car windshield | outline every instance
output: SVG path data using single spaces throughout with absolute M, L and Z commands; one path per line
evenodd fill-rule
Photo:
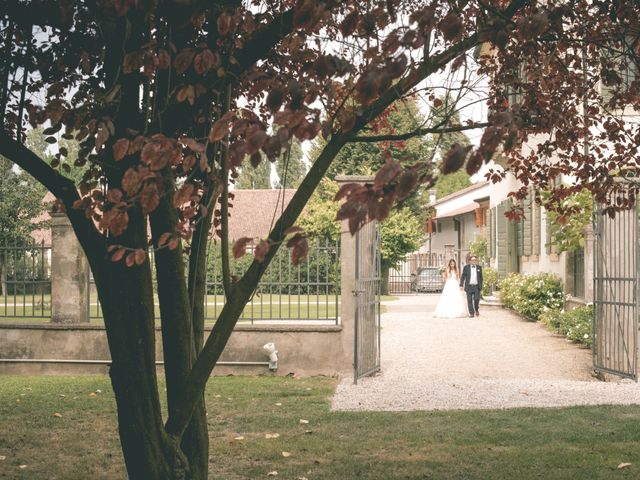
M 423 277 L 429 277 L 438 276 L 438 271 L 435 269 L 431 269 L 429 270 L 424 270 L 419 273 L 420 276 Z

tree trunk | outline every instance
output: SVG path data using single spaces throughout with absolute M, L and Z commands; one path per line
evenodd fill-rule
M 386 265 L 382 265 L 381 270 L 381 295 L 388 295 L 389 293 L 389 277 L 390 267 Z
M 0 255 L 0 295 L 6 296 L 8 295 L 7 284 L 7 274 L 6 267 L 4 259 L 2 255 Z
M 155 260 L 162 327 L 162 337 L 169 412 L 173 411 L 176 398 L 182 390 L 196 357 L 196 345 L 194 339 L 191 316 L 191 302 L 185 280 L 185 272 L 182 247 L 172 250 L 166 248 L 157 250 Z M 208 475 L 208 432 L 204 396 L 202 396 L 182 437 L 181 446 L 189 465 L 189 478 L 195 480 L 205 480 Z M 152 235 L 155 246 L 163 233 L 172 230 L 177 220 L 177 215 L 172 203 L 172 195 L 165 195 L 157 208 L 150 216 Z M 171 192 L 173 186 L 169 185 L 166 190 Z
M 130 479 L 158 480 L 191 479 L 188 460 L 180 448 L 178 437 L 168 435 L 164 427 L 160 406 L 156 370 L 153 286 L 149 261 L 139 266 L 127 267 L 123 261 L 106 263 L 102 268 L 94 269 L 97 291 L 102 307 L 112 361 L 110 375 L 117 406 L 120 439 L 127 471 Z M 131 211 L 129 227 L 123 236 L 115 240 L 120 243 L 134 247 L 146 244 L 146 218 L 137 210 Z
M 187 462 L 176 441 L 165 433 L 161 414 L 155 366 L 155 341 L 153 303 L 150 269 L 146 266 L 128 268 L 120 263 L 109 268 L 106 281 L 97 283 L 98 292 L 102 306 L 112 360 L 110 375 L 117 405 L 120 438 L 126 466 L 130 479 L 171 479 L 186 478 Z

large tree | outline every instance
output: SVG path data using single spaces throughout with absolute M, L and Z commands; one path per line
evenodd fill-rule
M 444 74 L 462 77 L 451 89 L 476 91 L 471 75 L 489 75 L 493 81 L 487 100 L 491 111 L 479 148 L 454 147 L 443 157 L 442 170 L 475 173 L 500 145 L 509 162 L 507 166 L 523 181 L 551 186 L 558 173 L 569 172 L 601 199 L 617 185 L 612 178 L 624 169 L 635 169 L 638 128 L 609 113 L 616 108 L 637 106 L 639 86 L 615 73 L 637 56 L 638 9 L 632 1 L 589 0 L 563 1 L 506 0 L 421 2 L 396 0 L 297 0 L 269 1 L 213 0 L 107 1 L 1 0 L 0 119 L 0 153 L 26 170 L 53 193 L 64 208 L 90 263 L 101 303 L 112 360 L 110 374 L 116 399 L 120 439 L 130 479 L 207 478 L 209 437 L 202 391 L 243 309 L 279 246 L 287 244 L 296 262 L 306 253 L 304 234 L 291 229 L 315 189 L 343 147 L 355 142 L 401 142 L 417 135 L 465 130 L 480 126 L 469 123 L 447 127 L 430 117 L 405 131 L 379 133 L 385 115 L 415 94 L 433 101 Z M 228 257 L 229 180 L 243 166 L 277 159 L 292 137 L 305 142 L 322 133 L 327 142 L 269 235 L 254 250 L 255 260 L 240 279 L 230 277 Z M 385 162 L 372 184 L 344 186 L 336 196 L 345 201 L 338 214 L 354 231 L 367 221 L 386 219 L 394 202 L 403 200 L 420 184 L 433 182 L 430 162 L 400 163 L 391 147 L 382 152 Z M 75 165 L 87 168 L 78 185 L 24 145 L 26 125 L 46 127 L 47 141 L 76 138 L 81 144 Z M 204 302 L 207 242 L 212 223 L 221 240 L 226 303 L 209 336 L 204 340 Z M 155 366 L 155 333 L 152 279 L 147 250 L 154 248 L 168 406 L 167 419 L 162 416 Z M 548 136 L 539 149 L 523 150 L 520 144 L 538 132 Z M 585 152 L 581 144 L 597 130 L 597 147 Z M 600 78 L 612 91 L 604 108 L 599 90 Z M 483 44 L 490 45 L 477 66 L 472 51 Z M 232 248 L 240 256 L 249 239 L 241 239 Z M 512 91 L 520 92 L 520 102 L 508 103 Z M 505 172 L 494 170 L 489 176 L 498 181 Z M 622 209 L 629 195 L 615 205 Z M 612 142 L 612 151 L 599 146 Z

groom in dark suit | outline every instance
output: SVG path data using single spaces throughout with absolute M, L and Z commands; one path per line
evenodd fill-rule
M 460 289 L 466 291 L 467 301 L 468 305 L 469 317 L 479 316 L 479 303 L 483 282 L 482 269 L 477 263 L 477 257 L 473 254 L 469 260 L 471 262 L 464 266 L 460 279 Z

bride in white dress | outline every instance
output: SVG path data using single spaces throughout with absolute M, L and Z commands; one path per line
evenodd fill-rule
M 441 295 L 434 313 L 434 317 L 441 318 L 457 318 L 467 316 L 467 303 L 463 291 L 462 293 L 459 286 L 460 274 L 455 260 L 451 258 L 443 275 L 445 282 Z

